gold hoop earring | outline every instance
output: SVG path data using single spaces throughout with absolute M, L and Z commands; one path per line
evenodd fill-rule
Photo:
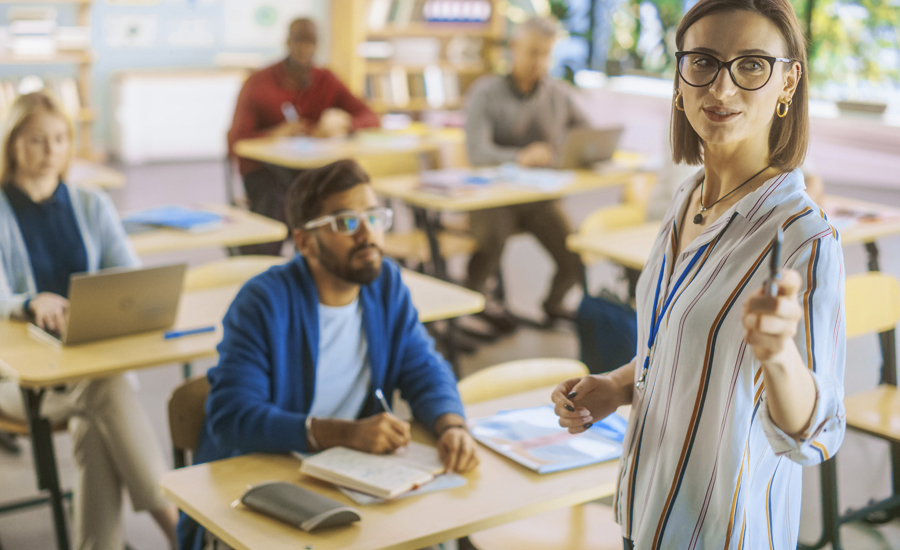
M 789 110 L 789 107 L 793 101 L 790 97 L 788 100 L 778 103 L 776 107 L 776 113 L 779 118 L 784 118 L 787 114 Z M 782 113 L 782 107 L 784 108 Z
M 673 103 L 675 108 L 680 111 L 685 111 L 683 100 L 683 96 L 680 90 L 676 90 L 674 99 Z M 678 100 L 681 99 L 682 101 L 680 107 Z

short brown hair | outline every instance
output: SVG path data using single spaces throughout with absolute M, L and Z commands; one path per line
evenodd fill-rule
M 15 145 L 21 131 L 36 113 L 42 111 L 57 116 L 66 123 L 68 136 L 70 143 L 69 151 L 70 159 L 74 145 L 74 129 L 70 118 L 57 98 L 45 89 L 19 96 L 10 106 L 0 129 L 0 185 L 4 185 L 10 182 L 15 175 L 17 164 Z M 63 180 L 68 170 L 68 160 L 63 167 L 59 177 Z
M 327 197 L 350 189 L 360 184 L 369 183 L 370 179 L 368 175 L 355 160 L 343 159 L 319 168 L 304 171 L 294 180 L 288 191 L 286 201 L 286 217 L 291 229 L 301 229 L 305 224 L 321 215 L 322 204 Z
M 785 55 L 794 61 L 799 62 L 801 67 L 801 77 L 794 94 L 788 115 L 783 118 L 775 117 L 769 135 L 770 165 L 785 170 L 791 170 L 801 165 L 807 152 L 809 135 L 807 57 L 805 45 L 806 40 L 789 0 L 701 0 L 683 16 L 676 33 L 676 45 L 678 50 L 683 50 L 686 31 L 696 22 L 706 16 L 727 11 L 746 11 L 759 14 L 771 21 L 781 33 L 786 49 Z M 675 163 L 699 164 L 703 163 L 702 140 L 690 124 L 684 112 L 673 107 L 671 121 L 671 145 Z M 676 71 L 673 88 L 678 89 L 679 77 Z

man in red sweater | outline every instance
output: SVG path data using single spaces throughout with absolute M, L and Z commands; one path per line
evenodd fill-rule
M 313 67 L 313 59 L 317 45 L 317 32 L 315 24 L 310 19 L 302 18 L 291 22 L 287 43 L 289 54 L 285 60 L 256 72 L 247 79 L 239 95 L 231 129 L 228 134 L 229 153 L 233 155 L 234 144 L 241 139 L 268 136 L 296 136 L 333 137 L 347 134 L 356 129 L 379 126 L 378 117 L 361 101 L 353 95 L 335 75 L 326 69 Z M 266 165 L 247 159 L 239 159 L 239 166 L 251 211 L 285 222 L 284 208 L 286 191 L 297 175 L 297 171 Z M 241 247 L 242 253 L 276 255 L 280 253 L 282 242 Z

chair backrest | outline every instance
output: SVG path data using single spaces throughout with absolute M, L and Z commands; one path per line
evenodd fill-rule
M 865 334 L 883 332 L 894 328 L 900 319 L 900 281 L 893 277 L 879 272 L 867 272 L 846 277 L 845 291 L 846 332 L 848 338 Z
M 463 404 L 471 404 L 556 384 L 564 380 L 589 375 L 588 368 L 581 362 L 573 359 L 551 358 L 537 358 L 503 363 L 480 370 L 462 379 L 457 385 Z
M 200 433 L 205 421 L 205 405 L 210 387 L 209 383 L 205 375 L 192 378 L 184 382 L 173 391 L 168 403 L 169 429 L 175 455 L 175 467 L 182 467 L 186 465 L 185 452 L 195 450 L 198 444 Z
M 630 227 L 644 223 L 646 216 L 646 205 L 631 203 L 624 203 L 608 207 L 600 208 L 589 215 L 579 227 L 578 233 L 584 235 Z M 581 254 L 582 263 L 586 265 L 596 262 L 598 258 L 590 254 Z

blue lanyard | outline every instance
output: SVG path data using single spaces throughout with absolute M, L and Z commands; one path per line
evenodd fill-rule
M 650 352 L 652 351 L 660 327 L 663 319 L 677 292 L 687 275 L 695 265 L 703 253 L 708 248 L 709 242 L 698 249 L 678 279 L 668 296 L 661 310 L 658 310 L 659 298 L 660 291 L 666 264 L 666 260 L 664 255 L 658 279 L 654 300 L 654 314 L 651 325 L 651 329 L 648 342 L 648 350 L 643 367 L 641 375 L 636 385 L 638 390 L 642 390 L 646 382 L 646 376 L 648 372 L 650 364 Z

